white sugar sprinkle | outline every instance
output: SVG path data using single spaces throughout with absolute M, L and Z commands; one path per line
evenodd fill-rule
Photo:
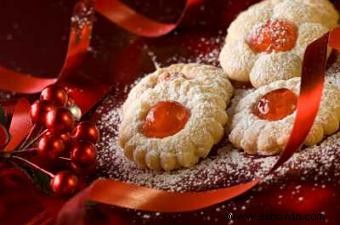
M 250 157 L 235 149 L 228 143 L 221 144 L 222 146 L 217 149 L 207 158 L 192 168 L 184 169 L 168 172 L 160 172 L 147 170 L 138 168 L 135 164 L 127 159 L 117 145 L 116 137 L 118 132 L 117 125 L 120 121 L 120 107 L 115 100 L 116 96 L 109 96 L 98 111 L 101 115 L 98 125 L 102 132 L 102 138 L 99 144 L 99 167 L 102 172 L 101 175 L 107 177 L 150 187 L 159 188 L 164 190 L 181 192 L 186 191 L 198 191 L 227 186 L 249 180 L 257 176 L 264 176 L 276 161 L 278 156 L 266 157 Z M 326 176 L 329 181 L 338 180 L 340 176 L 340 132 L 332 136 L 327 138 L 323 143 L 303 150 L 297 153 L 283 166 L 273 175 L 266 177 L 265 182 L 269 184 L 273 183 L 289 174 L 298 172 L 303 180 L 313 175 L 314 176 L 315 186 L 322 185 L 321 179 Z M 340 64 L 339 62 L 328 71 L 327 81 L 340 86 L 339 78 Z M 237 90 L 236 96 L 249 92 L 243 90 Z M 296 186 L 295 190 L 291 194 L 298 194 L 301 186 Z M 131 87 L 127 87 L 123 90 L 127 93 Z M 262 191 L 261 185 L 256 191 Z M 330 177 L 330 171 L 333 171 Z

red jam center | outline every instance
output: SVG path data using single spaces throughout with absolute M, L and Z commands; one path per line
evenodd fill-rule
M 287 51 L 291 50 L 295 46 L 298 34 L 297 27 L 292 23 L 286 20 L 269 20 L 262 24 L 255 26 L 250 33 L 248 37 L 247 42 L 251 49 L 256 52 L 262 52 L 283 51 Z
M 270 92 L 263 96 L 258 102 L 253 105 L 253 114 L 254 114 L 261 119 L 270 121 L 274 121 L 282 119 L 294 112 L 296 108 L 297 101 L 297 97 L 295 93 L 288 89 L 282 88 L 283 89 L 278 89 Z
M 173 135 L 183 129 L 187 122 L 190 116 L 190 112 L 186 107 L 179 103 L 174 101 L 164 101 L 158 103 L 151 108 L 146 117 L 144 123 L 142 127 L 142 133 L 147 137 L 158 138 L 162 138 Z

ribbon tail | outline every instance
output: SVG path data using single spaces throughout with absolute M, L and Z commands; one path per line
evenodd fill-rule
M 325 77 L 327 58 L 327 47 L 335 48 L 335 49 L 340 47 L 340 28 L 335 28 L 335 29 L 312 43 L 306 49 L 303 62 L 300 90 L 300 94 L 297 105 L 296 116 L 292 130 L 287 144 L 279 159 L 269 172 L 269 173 L 273 172 L 291 157 L 302 145 L 313 125 L 319 110 L 321 100 L 323 91 Z
M 118 0 L 96 0 L 96 10 L 105 17 L 112 22 L 129 31 L 140 36 L 149 37 L 158 37 L 166 34 L 172 31 L 179 25 L 183 18 L 188 8 L 198 3 L 198 0 L 186 0 L 184 8 L 181 13 L 179 17 L 175 23 L 160 23 L 156 21 L 150 19 L 138 13 L 125 4 Z
M 94 13 L 94 0 L 81 0 L 76 3 L 73 9 L 73 15 L 71 21 L 69 38 L 68 47 L 64 63 L 59 73 L 58 78 L 58 82 L 62 82 L 67 80 L 73 70 L 81 64 L 84 58 L 88 51 L 90 45 L 93 27 Z
M 68 49 L 65 61 L 58 78 L 58 83 L 68 89 L 69 94 L 75 102 L 81 109 L 83 113 L 86 113 L 106 95 L 110 86 L 83 74 L 79 75 L 71 72 L 82 63 L 88 51 L 90 45 L 95 9 L 94 0 L 81 0 L 75 5 L 73 15 L 77 18 L 72 19 L 70 36 L 69 37 L 69 42 Z
M 132 209 L 141 209 L 145 211 L 176 212 L 185 212 L 198 210 L 227 200 L 240 195 L 244 193 L 253 187 L 258 184 L 259 180 L 255 180 L 230 187 L 214 190 L 207 192 L 197 192 L 177 193 L 164 191 L 111 180 L 100 179 L 95 182 L 66 203 L 59 213 L 57 219 L 57 225 L 84 225 L 84 219 L 86 211 L 85 206 L 86 202 L 90 201 Z M 118 223 L 120 218 L 117 218 L 117 225 L 123 224 L 122 222 Z M 167 205 L 163 203 L 167 201 Z

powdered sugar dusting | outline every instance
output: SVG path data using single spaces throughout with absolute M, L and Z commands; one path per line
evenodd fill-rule
M 152 171 L 138 168 L 134 163 L 125 158 L 124 154 L 117 144 L 117 126 L 120 121 L 120 110 L 121 106 L 115 100 L 115 95 L 107 98 L 98 111 L 102 116 L 98 122 L 98 125 L 102 132 L 102 138 L 99 144 L 99 167 L 101 172 L 101 176 L 155 188 L 171 191 L 199 191 L 228 186 L 248 180 L 258 176 L 264 176 L 276 161 L 279 156 L 265 157 L 251 157 L 235 149 L 228 143 L 222 143 L 211 153 L 207 159 L 203 160 L 197 165 L 192 168 L 186 169 L 182 169 L 170 172 Z M 316 185 L 321 185 L 328 180 L 324 181 L 321 179 L 325 177 L 334 181 L 339 180 L 340 174 L 340 132 L 332 136 L 327 138 L 322 144 L 304 149 L 297 153 L 283 166 L 273 175 L 266 178 L 265 183 L 272 183 L 293 173 L 300 173 L 300 179 L 304 180 L 313 173 Z M 339 86 L 340 74 L 339 75 L 340 59 L 327 73 L 327 81 Z M 233 101 L 236 101 L 238 97 L 250 91 L 236 90 L 236 96 Z M 131 88 L 127 87 L 126 92 Z
M 188 52 L 188 55 L 184 55 L 180 53 L 176 53 L 172 55 L 172 56 L 161 62 L 157 61 L 157 57 L 147 45 L 143 47 L 147 52 L 150 57 L 156 68 L 178 63 L 194 63 L 207 64 L 217 66 L 219 65 L 218 59 L 221 48 L 224 42 L 225 37 L 221 34 L 225 33 L 223 31 L 219 31 L 217 36 L 210 37 L 210 36 L 206 37 L 202 37 L 189 43 L 186 47 L 186 51 Z
M 326 74 L 326 81 L 340 88 L 340 54 L 338 54 L 337 60 L 328 70 Z

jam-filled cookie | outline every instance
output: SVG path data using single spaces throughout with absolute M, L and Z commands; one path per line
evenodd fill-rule
M 220 141 L 224 134 L 224 127 L 228 119 L 226 108 L 232 95 L 233 89 L 224 72 L 216 67 L 194 64 L 180 64 L 160 69 L 144 78 L 131 92 L 123 108 L 122 120 L 119 131 L 118 141 L 126 156 L 140 166 L 156 169 L 172 170 L 181 167 L 190 167 L 197 163 L 199 159 L 207 156 L 213 145 Z
M 301 75 L 301 66 L 306 48 L 309 44 L 326 33 L 331 29 L 337 26 L 338 14 L 332 4 L 327 0 L 266 0 L 250 7 L 250 8 L 239 15 L 234 22 L 230 25 L 224 46 L 220 54 L 220 63 L 231 79 L 246 82 L 250 81 L 254 87 L 259 87 L 270 83 L 277 80 L 285 80 Z
M 241 99 L 235 106 L 230 125 L 229 141 L 236 147 L 242 149 L 248 154 L 271 155 L 282 151 L 288 140 L 293 124 L 296 113 L 296 107 L 300 84 L 301 79 L 297 77 L 284 81 L 276 81 L 268 85 L 263 86 L 251 93 Z M 327 83 L 325 87 L 319 111 L 315 121 L 305 141 L 305 145 L 310 146 L 319 143 L 323 139 L 325 135 L 331 135 L 339 129 L 340 113 L 340 91 L 337 87 Z
M 213 66 L 194 63 L 184 64 L 183 62 L 178 64 L 174 64 L 168 67 L 160 68 L 155 71 L 142 79 L 130 92 L 126 101 L 123 106 L 123 111 L 136 101 L 134 100 L 138 98 L 147 90 L 154 88 L 158 84 L 164 82 L 170 82 L 175 79 L 181 77 L 187 80 L 190 80 L 190 84 L 196 84 L 201 86 L 205 89 L 215 93 L 221 96 L 225 101 L 229 101 L 230 97 L 233 93 L 233 89 L 231 85 L 225 72 L 218 68 Z

